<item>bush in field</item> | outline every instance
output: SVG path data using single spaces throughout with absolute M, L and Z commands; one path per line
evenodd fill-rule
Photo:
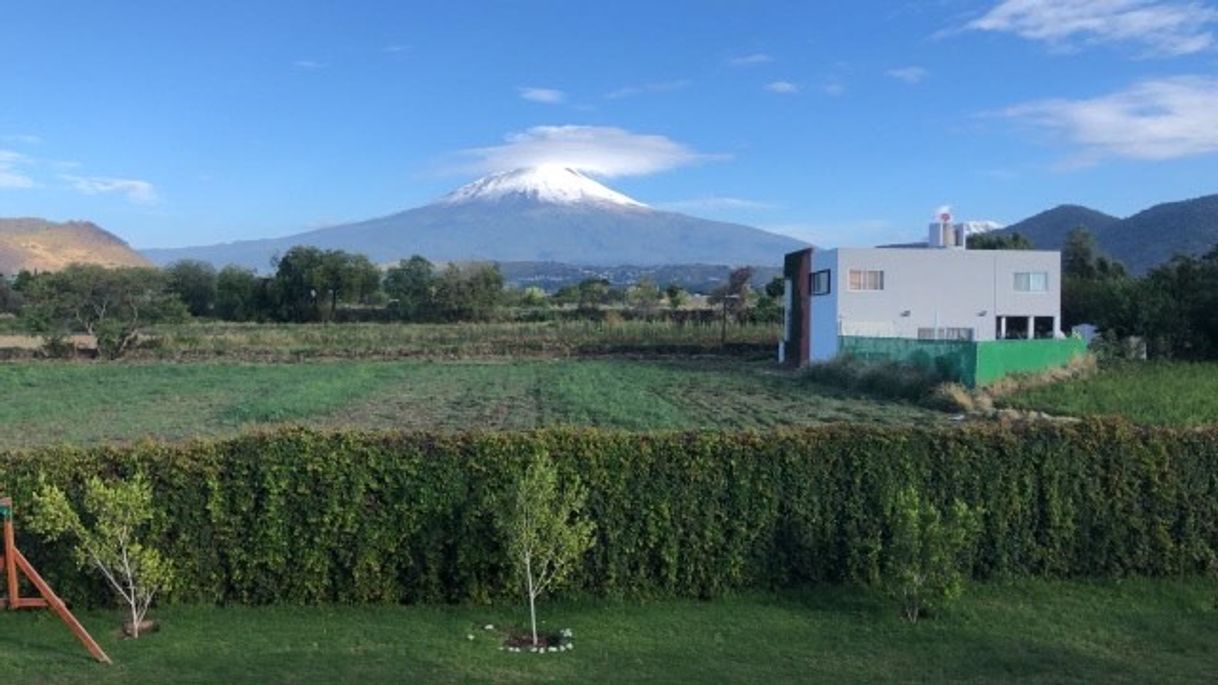
M 253 270 L 233 265 L 223 267 L 216 277 L 216 294 L 214 312 L 217 317 L 229 321 L 246 321 L 263 320 L 271 314 L 266 280 L 258 277 Z
M 217 274 L 215 268 L 209 263 L 196 260 L 180 260 L 166 267 L 165 271 L 168 277 L 167 289 L 178 296 L 186 306 L 192 316 L 199 317 L 210 316 L 214 308 L 217 294 Z
M 943 607 L 960 596 L 966 579 L 965 568 L 980 530 L 977 514 L 959 500 L 954 501 L 949 514 L 945 518 L 936 507 L 913 488 L 907 487 L 898 492 L 893 502 L 885 571 L 885 584 L 889 593 L 899 602 L 904 617 L 911 622 Z
M 841 355 L 829 361 L 815 364 L 806 368 L 805 375 L 811 381 L 886 398 L 913 401 L 921 401 L 931 397 L 937 387 L 947 379 L 945 374 L 909 364 L 900 364 L 890 361 L 869 361 L 848 355 Z
M 419 321 L 426 320 L 432 316 L 434 307 L 435 274 L 434 267 L 430 261 L 418 255 L 414 255 L 408 260 L 401 260 L 398 265 L 391 267 L 386 271 L 383 288 L 390 302 L 390 308 L 402 319 L 408 321 Z
M 117 358 L 126 353 L 146 326 L 157 323 L 183 320 L 187 317 L 187 311 L 180 299 L 168 290 L 168 280 L 165 272 L 152 268 L 120 268 L 110 269 L 95 265 L 73 264 L 60 271 L 36 276 L 24 290 L 28 301 L 22 315 L 26 324 L 32 331 L 42 335 L 49 341 L 61 340 L 70 333 L 84 333 L 96 337 L 99 353 L 109 358 Z
M 157 595 L 171 586 L 173 575 L 160 551 L 140 541 L 154 515 L 152 487 L 144 477 L 138 476 L 125 482 L 106 483 L 94 475 L 86 482 L 81 513 L 71 503 L 64 491 L 53 485 L 45 485 L 35 496 L 30 528 L 53 541 L 64 539 L 74 542 L 74 557 L 79 567 L 93 569 L 101 574 L 126 605 L 130 619 L 126 632 L 138 639 L 150 606 Z
M 450 264 L 435 278 L 433 310 L 439 319 L 445 321 L 482 321 L 490 319 L 502 302 L 504 281 L 497 267 L 490 264 L 480 264 L 462 265 Z
M 530 614 L 533 645 L 538 646 L 536 600 L 542 593 L 563 583 L 571 574 L 593 542 L 594 525 L 582 517 L 586 494 L 578 479 L 563 487 L 559 486 L 557 470 L 545 452 L 538 452 L 511 491 L 501 525 L 507 540 L 507 552 L 518 581 L 525 592 Z

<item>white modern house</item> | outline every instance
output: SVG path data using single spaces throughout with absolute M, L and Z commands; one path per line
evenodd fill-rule
M 1027 250 L 968 250 L 966 225 L 945 219 L 930 225 L 928 243 L 908 246 L 806 250 L 786 255 L 786 330 L 779 351 L 780 360 L 797 365 L 833 359 L 844 351 L 902 359 L 920 353 L 927 357 L 960 354 L 961 346 L 903 344 L 894 340 L 921 343 L 969 343 L 976 359 L 977 344 L 1001 341 L 1060 340 L 1061 260 L 1059 252 Z M 972 376 L 975 381 L 979 370 L 974 358 Z M 1017 349 L 1008 345 L 1003 353 Z

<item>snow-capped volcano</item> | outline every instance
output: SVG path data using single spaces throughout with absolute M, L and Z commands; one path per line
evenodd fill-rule
M 805 246 L 801 241 L 746 226 L 653 209 L 574 170 L 563 166 L 540 166 L 491 175 L 466 185 L 429 204 L 370 220 L 313 230 L 284 237 L 207 246 L 144 251 L 155 263 L 164 264 L 180 259 L 202 259 L 220 267 L 230 263 L 264 270 L 275 256 L 295 245 L 310 245 L 327 249 L 341 249 L 368 255 L 375 263 L 388 264 L 417 254 L 436 261 L 491 260 L 505 262 L 543 262 L 610 266 L 627 265 L 644 266 L 669 264 L 778 265 L 785 253 Z
M 435 204 L 444 205 L 454 205 L 475 202 L 497 202 L 521 200 L 560 205 L 590 204 L 603 204 L 642 208 L 646 205 L 607 187 L 574 169 L 556 165 L 520 169 L 490 175 L 463 186 L 441 198 Z

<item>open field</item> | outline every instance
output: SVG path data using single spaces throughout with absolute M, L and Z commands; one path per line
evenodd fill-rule
M 759 428 L 776 425 L 807 425 L 846 420 L 877 423 L 904 423 L 943 420 L 944 415 L 911 405 L 863 398 L 815 385 L 770 363 L 707 358 L 676 360 L 593 359 L 441 362 L 421 361 L 335 361 L 292 364 L 192 363 L 10 363 L 0 365 L 4 401 L 0 405 L 0 446 L 17 447 L 59 442 L 83 443 L 125 441 L 148 437 L 169 439 L 232 434 L 249 427 L 296 421 L 316 426 L 412 429 L 475 429 L 524 428 L 557 425 L 587 425 L 639 430 L 674 428 Z
M 721 351 L 721 326 L 692 323 L 684 325 L 660 321 L 550 321 L 529 323 L 387 324 L 370 323 L 320 324 L 247 324 L 214 322 L 159 326 L 150 331 L 159 341 L 155 348 L 135 352 L 137 357 L 192 360 L 222 358 L 274 361 L 294 361 L 306 358 L 417 358 L 440 359 L 494 357 L 543 357 L 629 353 L 692 353 Z M 780 333 L 778 324 L 732 324 L 727 327 L 728 352 L 772 356 Z
M 1040 410 L 1055 414 L 1078 416 L 1122 416 L 1139 423 L 1157 425 L 1190 426 L 1218 423 L 1218 363 L 1184 363 L 1154 362 L 1123 364 L 1106 368 L 1091 378 L 1062 382 L 1025 390 L 1003 400 L 1007 405 L 1019 408 Z
M 1192 683 L 1211 682 L 1218 669 L 1218 607 L 1215 581 L 1132 580 L 1102 584 L 1034 581 L 969 587 L 959 604 L 940 617 L 909 625 L 879 594 L 841 587 L 702 602 L 662 601 L 642 604 L 587 601 L 541 605 L 541 617 L 553 628 L 571 627 L 576 648 L 564 654 L 501 653 L 496 632 L 483 630 L 484 625 L 520 624 L 522 612 L 514 607 L 409 607 L 225 608 L 179 607 L 158 610 L 164 629 L 135 642 L 116 639 L 117 612 L 84 612 L 82 619 L 117 663 L 109 667 L 94 664 L 57 620 L 44 613 L 0 614 L 0 669 L 6 683 L 265 683 L 630 682 L 634 683 L 751 682 Z

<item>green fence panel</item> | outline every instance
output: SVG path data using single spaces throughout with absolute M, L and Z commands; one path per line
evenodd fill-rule
M 1012 374 L 1041 372 L 1067 365 L 1074 359 L 1086 355 L 1086 342 L 1079 338 L 1062 339 L 985 341 L 977 343 L 976 383 L 983 386 Z
M 977 361 L 975 343 L 964 341 L 936 341 L 899 338 L 886 338 L 855 336 L 841 336 L 839 340 L 839 353 L 851 355 L 860 359 L 876 361 L 890 361 L 902 364 L 907 364 L 938 372 L 971 387 L 975 384 Z
M 1011 374 L 1024 373 L 1037 373 L 1064 366 L 1086 353 L 1086 343 L 1081 339 L 1007 340 L 978 342 L 958 341 L 936 341 L 901 338 L 886 338 L 855 336 L 840 336 L 839 341 L 839 352 L 864 360 L 892 362 L 911 365 L 938 372 L 969 387 L 985 386 Z

